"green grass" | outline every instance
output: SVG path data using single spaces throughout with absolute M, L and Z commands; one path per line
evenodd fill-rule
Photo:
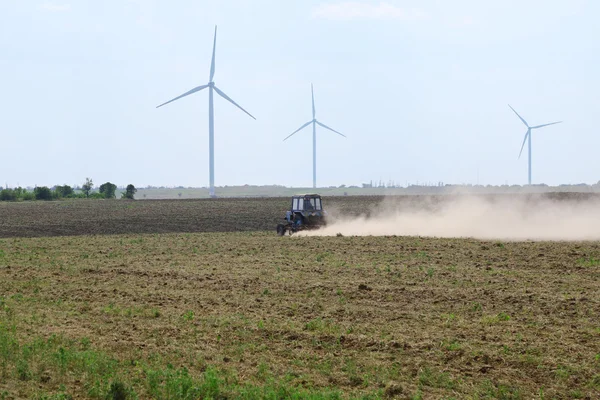
M 71 340 L 58 335 L 52 335 L 47 339 L 38 337 L 19 344 L 15 326 L 2 322 L 0 326 L 0 378 L 14 377 L 21 382 L 54 382 L 58 390 L 39 391 L 33 396 L 39 399 L 69 399 L 77 393 L 66 390 L 72 376 L 77 376 L 81 384 L 81 395 L 97 399 L 130 399 L 145 398 L 168 399 L 225 399 L 230 398 L 253 399 L 337 399 L 348 398 L 335 389 L 315 389 L 293 386 L 284 381 L 278 382 L 272 379 L 269 364 L 261 363 L 257 369 L 257 376 L 263 384 L 240 384 L 231 372 L 209 367 L 199 376 L 192 376 L 186 368 L 160 364 L 160 357 L 153 359 L 118 360 L 101 351 L 90 348 L 89 339 L 84 338 L 79 341 Z M 376 399 L 382 397 L 379 392 L 355 397 L 362 399 L 369 398 Z
M 475 400 L 493 399 L 506 400 L 518 400 L 522 399 L 522 397 L 518 389 L 518 388 L 508 385 L 504 384 L 496 384 L 489 380 L 486 380 L 480 384 L 478 388 L 474 397 Z M 543 399 L 543 391 L 541 391 L 540 399 Z
M 183 320 L 186 321 L 193 321 L 194 319 L 195 314 L 194 313 L 192 310 L 187 310 L 189 311 L 184 312 L 182 316 Z
M 450 389 L 450 390 L 455 389 L 458 385 L 458 381 L 453 379 L 448 373 L 444 372 L 440 372 L 434 369 L 426 367 L 420 372 L 419 377 L 419 385 L 435 388 Z
M 482 317 L 482 323 L 486 325 L 495 325 L 504 322 L 510 321 L 511 317 L 506 313 L 502 312 L 495 315 L 489 315 Z
M 578 264 L 585 267 L 595 267 L 600 266 L 600 259 L 592 257 L 588 257 L 590 258 L 582 258 L 577 261 Z

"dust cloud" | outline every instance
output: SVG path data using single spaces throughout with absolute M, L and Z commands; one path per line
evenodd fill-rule
M 346 236 L 380 236 L 389 235 L 439 237 L 453 238 L 466 237 L 479 239 L 573 241 L 582 240 L 600 240 L 600 201 L 594 199 L 588 200 L 553 200 L 541 198 L 506 197 L 502 198 L 466 196 L 450 196 L 441 200 L 428 197 L 410 201 L 388 198 L 366 215 L 356 217 L 344 218 L 340 211 L 333 212 L 327 226 L 316 231 L 305 231 L 300 234 L 307 236 L 331 236 L 339 234 Z

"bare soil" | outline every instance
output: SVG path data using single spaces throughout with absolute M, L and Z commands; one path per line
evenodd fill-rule
M 140 364 L 186 369 L 192 377 L 200 377 L 208 369 L 215 369 L 236 383 L 256 385 L 283 382 L 290 387 L 339 390 L 346 396 L 365 396 L 369 398 L 458 399 L 600 398 L 600 242 L 517 242 L 385 236 L 377 237 L 277 237 L 273 230 L 289 205 L 289 198 L 143 201 L 80 201 L 0 203 L 0 332 L 0 398 L 92 398 L 88 375 L 54 367 L 60 352 L 27 367 L 9 351 L 16 345 L 5 332 L 14 332 L 25 356 L 29 345 L 58 335 L 120 361 L 119 378 L 142 398 L 150 398 L 153 388 Z M 384 197 L 326 197 L 326 207 L 339 216 L 368 215 L 381 207 Z M 432 210 L 452 198 L 447 196 L 406 196 L 393 199 L 397 207 Z M 541 199 L 577 205 L 599 199 L 591 194 L 550 194 L 519 196 L 534 207 Z M 493 202 L 506 196 L 484 196 Z
M 77 340 L 88 337 L 92 347 L 130 364 L 130 370 L 122 377 L 145 399 L 148 390 L 140 381 L 136 361 L 149 360 L 186 368 L 196 377 L 209 367 L 233 373 L 240 382 L 262 383 L 275 379 L 297 387 L 336 388 L 346 394 L 401 398 L 460 399 L 600 398 L 600 244 L 596 242 L 507 242 L 407 237 L 277 237 L 272 233 L 198 233 L 0 239 L 0 291 L 6 311 L 0 310 L 0 320 L 14 322 L 21 341 L 58 334 Z M 76 398 L 86 397 L 85 378 L 48 369 L 24 382 L 11 372 L 0 380 L 0 390 L 17 399 L 64 388 Z M 139 202 L 146 212 L 166 222 L 164 215 L 179 215 L 169 207 L 181 207 L 191 213 L 201 202 Z M 244 201 L 205 202 L 211 206 L 226 204 L 218 215 L 228 215 L 232 204 L 241 209 Z M 61 219 L 78 232 L 87 231 L 68 221 L 71 214 L 65 211 Z M 144 229 L 161 226 L 144 216 Z M 109 219 L 101 232 L 116 232 L 112 226 Z M 264 203 L 255 200 L 254 211 L 264 210 Z M 34 206 L 60 209 L 62 203 Z M 129 221 L 127 211 L 121 210 L 122 223 Z M 273 212 L 284 201 L 272 200 Z M 104 220 L 99 210 L 93 221 Z M 63 224 L 52 233 L 66 232 Z
M 77 200 L 22 202 L 18 203 L 0 202 L 0 237 L 25 237 L 146 233 L 217 232 L 272 231 L 284 216 L 290 205 L 290 198 L 224 198 L 219 199 L 173 200 L 142 200 L 136 201 L 114 200 Z M 436 207 L 461 196 L 440 195 L 388 196 L 345 196 L 324 198 L 324 206 L 336 216 L 343 217 L 369 215 L 378 209 L 382 202 L 391 200 L 399 208 L 419 210 Z M 594 201 L 600 202 L 600 195 L 583 193 L 549 193 L 525 195 L 485 195 L 471 196 L 492 202 L 507 199 L 517 198 L 534 206 L 542 199 L 573 204 Z

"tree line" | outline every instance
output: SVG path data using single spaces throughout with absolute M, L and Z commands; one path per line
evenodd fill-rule
M 68 185 L 57 185 L 50 188 L 46 186 L 36 186 L 32 191 L 22 187 L 12 188 L 7 188 L 0 190 L 0 201 L 22 201 L 45 200 L 56 200 L 74 198 L 109 199 L 116 199 L 117 186 L 110 182 L 102 183 L 95 192 L 92 178 L 86 178 L 85 183 L 79 188 L 74 188 Z M 129 184 L 121 194 L 121 198 L 133 200 L 137 190 L 133 184 Z

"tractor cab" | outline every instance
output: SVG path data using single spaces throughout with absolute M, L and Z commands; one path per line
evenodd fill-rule
M 283 235 L 287 232 L 291 233 L 306 229 L 316 229 L 325 225 L 325 218 L 327 214 L 325 210 L 323 210 L 321 196 L 317 194 L 307 194 L 292 197 L 291 206 L 290 210 L 286 212 L 285 220 L 286 224 L 279 224 L 277 227 L 278 234 Z
M 299 212 L 301 213 L 305 211 L 322 211 L 321 196 L 314 194 L 310 194 L 312 195 L 294 196 L 292 199 L 292 203 L 291 212 Z

